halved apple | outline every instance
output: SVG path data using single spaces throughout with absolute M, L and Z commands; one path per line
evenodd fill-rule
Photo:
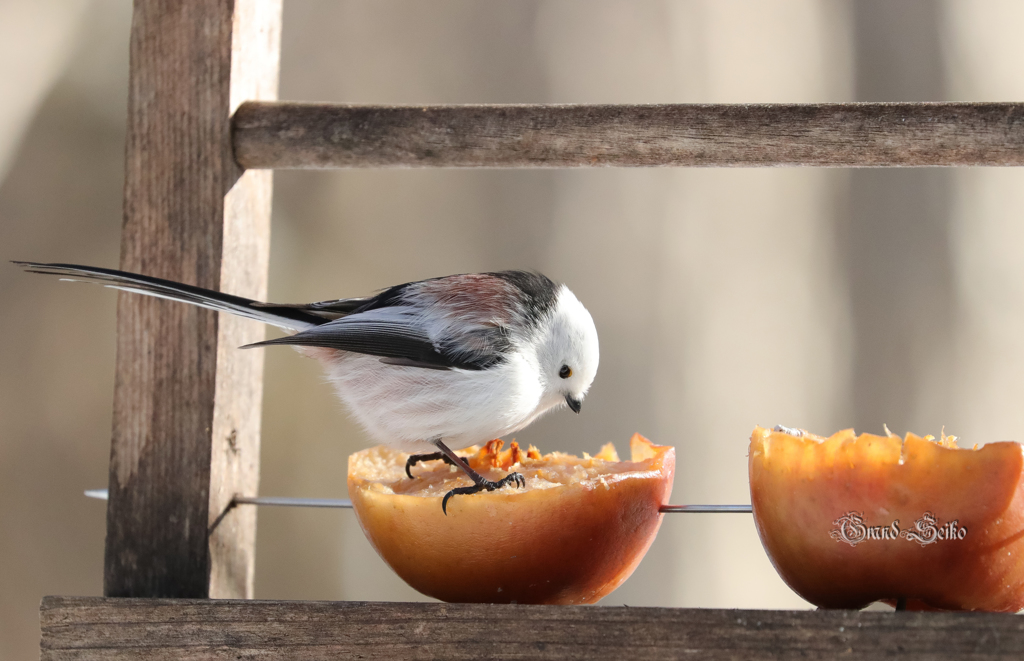
M 364 534 L 387 564 L 412 587 L 427 595 L 452 602 L 585 604 L 596 602 L 616 588 L 633 572 L 655 537 L 663 515 L 658 510 L 671 493 L 675 462 L 674 448 L 658 446 L 637 434 L 631 439 L 631 461 L 620 461 L 610 443 L 596 456 L 577 457 L 557 452 L 541 456 L 533 447 L 525 453 L 514 443 L 502 453 L 500 440 L 473 451 L 470 466 L 494 481 L 514 471 L 525 476 L 526 488 L 508 487 L 492 492 L 456 496 L 447 504 L 447 516 L 442 512 L 441 499 L 450 489 L 472 484 L 462 472 L 438 460 L 416 465 L 412 481 L 404 473 L 407 455 L 380 445 L 349 457 L 348 490 Z
M 859 608 L 876 601 L 905 600 L 909 609 L 922 608 L 1016 612 L 1024 607 L 1024 447 L 1014 442 L 991 443 L 979 449 L 958 449 L 953 438 L 878 436 L 845 430 L 826 438 L 803 432 L 773 431 L 757 427 L 752 434 L 749 455 L 749 477 L 754 519 L 764 547 L 783 580 L 807 601 L 826 608 Z

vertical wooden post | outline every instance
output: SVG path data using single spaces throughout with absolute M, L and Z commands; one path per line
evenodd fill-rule
M 182 597 L 252 597 L 256 508 L 235 508 L 210 532 L 210 528 L 236 492 L 254 494 L 257 486 L 262 385 L 262 357 L 259 351 L 238 351 L 237 346 L 262 338 L 261 326 L 190 306 L 122 293 L 118 309 L 118 347 L 107 520 L 104 590 L 107 596 Z M 245 99 L 276 99 L 279 52 L 281 0 L 135 0 L 130 45 L 130 76 L 124 217 L 121 268 L 256 298 L 265 297 L 269 243 L 271 171 L 241 171 L 231 150 L 230 114 Z

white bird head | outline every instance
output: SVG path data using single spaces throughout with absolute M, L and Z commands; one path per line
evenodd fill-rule
M 554 306 L 549 314 L 539 325 L 537 343 L 537 356 L 544 388 L 544 401 L 552 407 L 563 402 L 579 414 L 585 396 L 595 378 L 599 362 L 599 348 L 597 331 L 591 315 L 571 291 L 563 285 L 559 288 Z

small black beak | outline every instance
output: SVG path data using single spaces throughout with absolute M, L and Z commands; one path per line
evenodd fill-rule
M 565 395 L 565 400 L 571 410 L 579 415 L 582 407 L 582 400 L 574 398 L 570 395 Z

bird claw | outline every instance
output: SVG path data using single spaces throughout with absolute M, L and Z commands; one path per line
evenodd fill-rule
M 493 491 L 509 485 L 514 485 L 518 488 L 525 488 L 526 484 L 525 477 L 518 473 L 511 473 L 498 481 L 483 480 L 482 482 L 471 486 L 455 488 L 446 493 L 442 501 L 442 512 L 447 515 L 446 507 L 449 500 L 456 495 L 467 495 L 477 493 L 481 491 Z

